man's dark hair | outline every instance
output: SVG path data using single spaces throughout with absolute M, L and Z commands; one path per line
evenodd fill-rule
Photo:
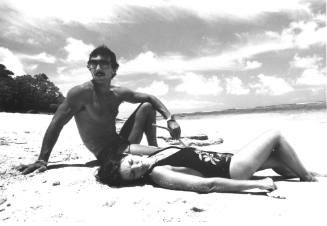
M 110 58 L 112 69 L 113 67 L 114 73 L 114 77 L 116 74 L 117 69 L 118 71 L 119 64 L 117 62 L 115 53 L 109 49 L 106 45 L 103 45 L 99 46 L 92 51 L 89 56 L 89 62 L 92 57 L 100 56 L 98 55 L 108 58 Z

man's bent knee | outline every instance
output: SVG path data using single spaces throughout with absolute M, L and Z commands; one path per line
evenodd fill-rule
M 148 113 L 156 113 L 156 112 L 151 103 L 147 102 L 144 102 L 141 106 L 139 110 L 139 112 L 147 114 L 146 113 L 150 114 Z

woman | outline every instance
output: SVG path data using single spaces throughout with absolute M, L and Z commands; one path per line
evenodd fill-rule
M 167 148 L 148 157 L 142 156 L 122 154 L 100 166 L 97 177 L 100 182 L 110 185 L 120 186 L 142 181 L 145 182 L 150 182 L 168 189 L 184 190 L 204 193 L 213 192 L 232 192 L 245 190 L 255 188 L 271 191 L 277 188 L 271 178 L 267 178 L 259 180 L 250 180 L 253 174 L 260 170 L 271 168 L 283 176 L 292 177 L 299 177 L 301 181 L 317 181 L 313 173 L 307 171 L 302 164 L 291 146 L 278 131 L 268 131 L 243 148 L 237 154 L 208 152 L 190 148 L 178 148 L 180 147 Z

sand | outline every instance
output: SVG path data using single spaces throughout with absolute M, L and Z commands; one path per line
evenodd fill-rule
M 327 219 L 325 215 L 327 199 L 327 178 L 319 178 L 319 182 L 315 183 L 293 181 L 275 181 L 279 189 L 273 193 L 286 198 L 280 199 L 268 197 L 264 192 L 253 190 L 241 193 L 220 193 L 200 194 L 192 192 L 175 191 L 154 187 L 150 185 L 121 188 L 111 188 L 96 182 L 94 175 L 98 166 L 88 166 L 84 164 L 91 161 L 95 158 L 83 145 L 79 137 L 74 120 L 70 121 L 63 130 L 50 158 L 50 169 L 43 173 L 36 173 L 28 175 L 22 175 L 13 168 L 21 163 L 32 163 L 37 159 L 44 133 L 51 119 L 51 115 L 14 114 L 0 113 L 0 219 L 1 225 L 6 224 L 18 225 L 23 224 L 72 224 L 93 225 L 97 223 L 108 223 L 159 224 L 168 223 L 188 225 L 201 223 L 206 224 L 250 225 L 297 224 L 325 225 Z M 224 144 L 202 147 L 207 150 L 228 151 L 236 151 L 256 136 L 268 129 L 277 128 L 282 131 L 296 150 L 306 166 L 311 170 L 327 173 L 327 143 L 325 139 L 327 132 L 326 112 L 311 113 L 282 114 L 276 113 L 229 115 L 202 118 L 184 119 L 179 120 L 183 135 L 191 135 L 205 133 L 213 140 L 220 137 L 224 139 Z M 268 175 L 277 176 L 273 172 L 268 170 L 257 175 Z M 168 136 L 167 131 L 159 130 L 158 135 Z M 161 146 L 167 145 L 164 141 L 158 140 Z M 158 124 L 165 125 L 160 120 Z

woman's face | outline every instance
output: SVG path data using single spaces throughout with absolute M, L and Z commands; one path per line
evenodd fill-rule
M 135 180 L 141 178 L 147 171 L 149 167 L 149 164 L 147 164 L 146 157 L 139 156 L 135 155 L 127 155 L 126 157 L 122 159 L 120 167 L 120 174 L 123 180 Z

